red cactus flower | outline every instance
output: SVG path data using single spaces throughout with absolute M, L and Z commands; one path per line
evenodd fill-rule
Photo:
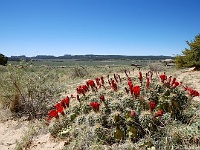
M 131 117 L 134 117 L 136 114 L 134 110 L 132 110 L 130 114 Z
M 156 107 L 156 103 L 153 101 L 152 100 L 149 104 L 150 106 L 150 110 L 153 111 Z
M 175 81 L 172 87 L 174 88 L 178 86 L 179 86 L 179 82 Z
M 87 85 L 81 85 L 79 86 L 78 86 L 76 90 L 77 90 L 77 94 L 83 94 L 85 97 L 85 93 L 89 90 L 88 89 Z
M 100 88 L 101 83 L 100 85 L 100 79 L 99 78 L 95 78 L 96 83 Z
M 153 72 L 151 70 L 149 71 L 148 72 L 149 77 L 152 77 L 153 76 Z
M 89 80 L 85 83 L 89 86 L 92 87 L 92 88 L 96 86 L 94 81 L 93 80 Z
M 111 85 L 115 92 L 116 90 L 117 92 L 117 85 L 113 79 L 111 82 Z
M 82 89 L 83 89 L 85 93 L 86 91 L 87 93 L 88 89 L 87 85 L 82 85 Z
M 139 96 L 140 92 L 140 86 L 134 86 L 133 88 L 132 86 L 132 90 L 133 92 L 135 97 Z
M 101 84 L 104 85 L 104 77 L 102 76 L 100 77 L 101 81 Z
M 131 93 L 132 96 L 133 93 L 133 89 L 132 91 L 133 85 L 131 78 L 128 78 L 128 83 L 129 89 Z M 126 90 L 126 92 L 127 92 L 127 91 Z
M 92 80 L 88 80 L 86 83 L 88 87 L 90 86 L 91 87 L 93 91 L 97 90 L 97 88 L 94 81 Z
M 51 118 L 56 117 L 54 118 L 59 118 L 58 113 L 59 112 L 55 109 L 51 110 L 50 110 L 48 114 Z
M 162 116 L 163 114 L 163 110 L 159 110 L 155 113 L 154 117 Z
M 65 106 L 69 107 L 69 104 L 70 100 L 68 96 L 66 98 L 61 101 L 61 105 L 65 108 L 67 107 Z
M 169 76 L 167 82 L 168 85 L 169 83 L 170 85 L 171 81 L 172 76 Z
M 128 80 L 128 85 L 129 87 L 133 87 L 133 84 L 131 79 L 129 77 Z
M 149 77 L 147 77 L 146 80 L 147 80 L 146 83 L 146 89 L 148 89 L 150 84 Z
M 189 88 L 187 89 L 189 92 L 190 96 L 196 97 L 194 96 L 199 96 L 199 92 L 193 89 Z
M 100 78 L 101 82 L 101 84 L 104 88 L 105 90 L 106 88 L 104 84 L 105 82 L 104 81 L 104 77 L 102 75 Z
M 62 103 L 57 103 L 55 106 L 57 110 L 57 112 L 63 115 L 65 115 L 64 111 L 64 107 L 60 104 Z
M 190 91 L 190 95 L 196 97 L 194 96 L 199 96 L 199 92 L 195 90 L 191 90 L 193 91 Z
M 164 83 L 164 82 L 167 78 L 168 77 L 164 74 L 161 74 L 160 77 L 162 83 Z
M 93 109 L 95 112 L 99 111 L 99 106 L 101 105 L 97 102 L 91 102 L 90 105 Z
M 176 79 L 177 78 L 173 78 L 171 85 L 173 85 L 175 83 Z
M 139 77 L 140 83 L 142 83 L 143 77 L 142 78 L 142 73 L 143 72 L 139 71 Z
M 104 103 L 105 99 L 104 95 L 101 95 L 100 98 Z
M 81 94 L 85 95 L 85 92 L 83 88 L 81 87 L 83 86 L 78 86 L 76 90 L 77 90 L 77 94 Z
M 199 92 L 196 90 L 190 88 L 186 86 L 183 86 L 184 90 L 189 92 L 189 95 L 195 97 L 195 96 L 199 96 Z

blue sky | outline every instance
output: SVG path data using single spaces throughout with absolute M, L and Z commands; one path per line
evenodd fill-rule
M 192 41 L 196 35 L 200 33 L 200 0 L 0 0 L 0 52 L 6 56 L 21 55 L 31 56 L 42 55 L 50 55 L 61 56 L 65 54 L 79 55 L 80 54 L 96 54 L 133 55 L 168 55 L 181 54 L 181 52 L 187 45 L 185 41 Z

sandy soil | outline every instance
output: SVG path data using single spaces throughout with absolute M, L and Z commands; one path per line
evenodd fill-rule
M 0 140 L 0 149 L 3 150 L 11 150 L 15 148 L 16 146 L 16 140 L 20 140 L 20 139 L 22 136 L 25 130 L 27 130 L 28 126 L 27 128 L 27 122 L 23 122 L 23 124 L 17 121 L 11 120 L 9 120 L 5 122 L 1 122 L 0 125 L 0 131 L 1 135 Z
M 0 141 L 0 150 L 12 150 L 16 149 L 17 145 L 17 140 L 20 144 L 23 138 L 23 141 L 30 141 L 32 142 L 27 142 L 26 149 L 35 150 L 59 150 L 63 148 L 64 146 L 65 141 L 62 141 L 52 137 L 47 131 L 47 129 L 43 129 L 46 131 L 42 131 L 40 128 L 38 134 L 36 131 L 36 135 L 35 135 L 31 133 L 35 133 L 33 130 L 34 129 L 38 129 L 41 123 L 38 122 L 40 121 L 36 121 L 32 122 L 23 120 L 23 118 L 19 119 L 21 120 L 15 120 L 11 119 L 7 120 L 1 120 L 0 125 L 0 134 L 1 132 Z M 9 113 L 8 111 L 4 111 L 4 112 L 1 110 L 2 113 Z M 28 137 L 32 137 L 32 140 L 28 140 Z
M 33 122 L 19 120 L 7 119 L 3 118 L 4 115 L 9 117 L 9 112 L 3 111 L 5 110 L 0 110 L 1 114 L 0 115 L 0 134 L 1 132 L 0 141 L 0 150 L 12 150 L 16 148 L 16 140 L 20 141 L 25 134 L 29 130 L 31 125 L 33 126 Z M 54 138 L 50 136 L 51 135 L 47 132 L 41 132 L 40 134 L 33 136 L 32 142 L 27 147 L 28 150 L 58 150 L 63 148 L 66 141 L 62 141 Z M 183 71 L 177 73 L 177 80 L 179 81 L 183 81 L 183 83 L 187 83 L 189 85 L 193 86 L 196 90 L 200 91 L 200 71 L 187 71 L 183 72 Z M 200 97 L 197 97 L 193 99 L 200 102 Z

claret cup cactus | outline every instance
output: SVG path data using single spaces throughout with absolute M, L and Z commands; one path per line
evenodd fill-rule
M 63 129 L 67 130 L 66 138 L 74 138 L 78 136 L 83 136 L 81 132 L 85 132 L 93 139 L 97 139 L 105 144 L 112 144 L 128 140 L 135 142 L 141 139 L 146 135 L 153 135 L 165 127 L 167 121 L 165 121 L 165 114 L 168 114 L 172 120 L 179 120 L 181 121 L 184 116 L 184 109 L 189 105 L 192 98 L 199 95 L 198 91 L 190 88 L 179 82 L 171 76 L 167 76 L 166 73 L 154 75 L 153 71 L 143 72 L 139 69 L 138 73 L 133 69 L 134 73 L 129 73 L 127 69 L 122 74 L 115 73 L 111 75 L 96 77 L 94 80 L 90 79 L 85 82 L 86 84 L 78 86 L 76 90 L 76 96 L 72 98 L 68 96 L 55 105 L 54 109 L 49 111 L 48 116 L 46 121 L 49 126 L 49 131 L 53 134 L 59 135 L 60 132 L 64 133 Z M 79 128 L 83 129 L 81 130 L 75 134 L 75 129 Z M 54 121 L 51 120 L 55 117 Z

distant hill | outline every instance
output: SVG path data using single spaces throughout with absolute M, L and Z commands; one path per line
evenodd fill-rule
M 119 60 L 159 60 L 168 59 L 172 59 L 175 57 L 167 56 L 162 56 L 164 55 L 156 56 L 134 56 L 116 55 L 96 55 L 91 54 L 87 55 L 67 55 L 59 56 L 45 55 L 39 55 L 32 57 L 26 57 L 25 55 L 19 56 L 12 56 L 8 58 L 10 62 L 11 61 L 29 60 L 45 60 L 62 59 L 68 59 L 83 60 L 87 61 L 88 60 L 112 60 L 110 59 Z

